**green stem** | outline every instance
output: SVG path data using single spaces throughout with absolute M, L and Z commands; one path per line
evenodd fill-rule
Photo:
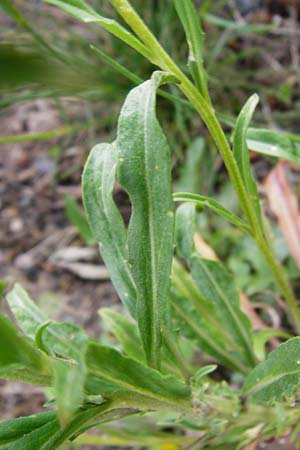
M 286 298 L 289 309 L 289 317 L 294 326 L 296 331 L 300 334 L 300 310 L 298 306 L 297 301 L 288 283 L 284 267 L 276 259 L 264 236 L 264 232 L 261 228 L 251 201 L 245 188 L 243 180 L 229 144 L 224 132 L 217 118 L 214 110 L 210 103 L 206 101 L 196 88 L 166 52 L 146 25 L 127 0 L 109 0 L 122 17 L 130 26 L 143 43 L 154 53 L 161 68 L 175 75 L 179 82 L 179 88 L 190 101 L 200 115 L 210 132 L 223 159 L 233 186 L 237 194 L 242 209 L 255 237 L 254 238 L 272 272 L 277 283 L 282 293 Z

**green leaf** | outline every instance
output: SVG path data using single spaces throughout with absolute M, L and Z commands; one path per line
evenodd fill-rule
M 176 252 L 180 258 L 181 257 L 185 258 L 188 260 L 195 250 L 194 240 L 194 236 L 197 231 L 196 214 L 195 205 L 191 203 L 184 203 L 178 207 L 176 211 L 175 232 Z M 173 195 L 176 201 L 177 197 Z
M 96 242 L 92 234 L 87 220 L 76 200 L 70 195 L 66 195 L 64 200 L 65 204 L 65 211 L 66 215 L 69 220 L 77 229 L 83 241 L 88 245 L 92 245 Z
M 208 23 L 213 24 L 225 29 L 233 30 L 242 34 L 245 33 L 266 33 L 277 28 L 277 24 L 249 24 L 239 23 L 235 21 L 228 20 L 218 16 L 211 14 L 205 14 L 205 19 Z
M 291 137 L 282 133 L 274 132 L 274 131 L 265 129 L 249 128 L 247 135 L 247 142 L 249 149 L 256 152 L 261 153 L 265 155 L 283 159 L 289 161 L 298 165 L 300 165 L 300 148 L 296 146 Z
M 54 376 L 54 385 L 58 414 L 61 424 L 65 425 L 69 423 L 73 417 L 75 413 L 83 404 L 85 395 L 84 387 L 86 378 L 85 354 L 88 338 L 84 331 L 75 325 L 68 323 L 49 323 L 48 327 L 43 327 L 39 339 L 42 344 L 42 348 L 55 357 L 51 360 Z
M 136 315 L 136 288 L 129 265 L 129 260 L 127 244 L 127 235 L 123 220 L 112 198 L 112 194 L 115 183 L 115 177 L 118 161 L 118 154 L 116 144 L 101 144 L 95 146 L 92 150 L 87 161 L 83 174 L 83 197 L 85 209 L 91 230 L 97 242 L 99 242 L 101 255 L 109 271 L 113 283 L 122 301 L 128 309 L 134 318 Z
M 15 419 L 5 421 L 0 423 L 0 445 L 15 441 L 20 438 L 39 428 L 55 419 L 56 415 L 55 411 L 45 412 L 26 417 L 22 417 Z
M 132 205 L 132 214 L 128 230 L 128 249 L 131 268 L 137 289 L 137 318 L 145 352 L 148 363 L 154 366 L 159 366 L 159 356 L 162 339 L 161 332 L 168 309 L 169 276 L 170 276 L 173 251 L 173 239 L 174 217 L 171 187 L 171 169 L 169 148 L 165 137 L 155 115 L 156 97 L 156 91 L 161 83 L 168 81 L 168 76 L 161 73 L 155 73 L 152 79 L 133 89 L 127 97 L 119 118 L 117 143 L 120 154 L 118 176 L 120 183 L 129 195 Z
M 229 332 L 224 327 L 223 322 L 223 318 L 215 304 L 203 296 L 189 273 L 175 259 L 173 262 L 172 285 L 172 294 L 171 298 L 176 318 L 180 320 L 180 326 L 181 333 L 190 339 L 197 342 L 201 351 L 217 360 L 219 362 L 235 371 L 243 373 L 247 373 L 247 368 L 237 352 L 239 349 Z
M 45 316 L 30 298 L 25 290 L 17 283 L 7 297 L 8 302 L 17 320 L 25 334 L 36 342 L 44 352 L 55 357 L 50 360 L 54 376 L 54 385 L 59 418 L 63 424 L 68 423 L 77 409 L 82 405 L 84 398 L 84 386 L 86 374 L 84 362 L 84 354 L 87 337 L 83 330 L 73 324 L 49 322 Z
M 215 305 L 223 321 L 223 326 L 239 346 L 241 354 L 242 354 L 250 367 L 254 367 L 255 361 L 252 339 L 252 331 L 250 322 L 246 315 L 241 311 L 239 303 L 239 296 L 231 276 L 220 263 L 214 261 L 202 259 L 199 255 L 194 254 L 190 261 L 192 276 L 196 283 L 201 293 L 210 301 Z
M 94 22 L 101 26 L 104 29 L 120 39 L 150 60 L 152 60 L 152 54 L 143 43 L 125 28 L 116 21 L 112 19 L 101 16 L 82 0 L 44 0 L 45 2 L 58 7 L 75 18 L 86 23 Z
M 176 202 L 187 202 L 192 203 L 200 207 L 207 207 L 227 220 L 238 228 L 245 233 L 251 235 L 251 229 L 244 221 L 221 205 L 220 203 L 208 197 L 195 194 L 187 193 L 182 193 L 178 192 L 178 193 L 173 194 L 173 197 Z
M 4 279 L 0 280 L 0 298 L 2 297 L 5 291 L 9 285 L 10 281 L 9 279 Z
M 52 364 L 54 375 L 54 384 L 57 409 L 60 422 L 64 427 L 66 425 L 71 421 L 74 416 L 76 411 L 82 406 L 85 396 L 84 387 L 86 376 L 86 369 L 83 361 L 81 364 L 58 359 L 54 359 Z
M 129 320 L 121 314 L 109 308 L 101 308 L 99 312 L 102 319 L 109 329 L 115 336 L 120 344 L 123 351 L 130 357 L 136 360 L 145 363 L 145 358 L 141 338 L 136 324 Z
M 267 328 L 260 330 L 254 335 L 254 349 L 256 356 L 259 361 L 261 361 L 265 360 L 265 356 L 266 352 L 265 347 L 266 343 L 273 337 L 278 337 L 284 339 L 288 339 L 293 337 L 292 335 L 283 331 L 279 329 Z
M 22 26 L 26 23 L 24 18 L 23 17 L 15 7 L 13 6 L 11 1 L 7 0 L 0 0 L 0 7 L 2 7 L 6 13 L 12 17 L 18 24 Z
M 206 142 L 204 138 L 201 137 L 194 140 L 187 150 L 182 166 L 180 170 L 179 179 L 175 183 L 176 191 L 181 192 L 183 191 L 191 193 L 197 193 L 200 191 L 201 183 L 201 164 L 204 154 Z
M 200 25 L 200 19 L 191 0 L 174 0 L 176 10 L 184 28 L 189 48 L 189 66 L 195 82 L 202 96 L 208 101 L 210 101 L 207 89 L 207 76 L 204 69 L 203 62 L 203 37 L 204 35 Z
M 233 152 L 247 191 L 250 198 L 250 202 L 254 204 L 256 215 L 261 225 L 262 221 L 260 202 L 256 182 L 252 175 L 247 139 L 247 134 L 250 123 L 256 107 L 259 101 L 258 95 L 254 94 L 247 102 L 239 114 L 235 127 L 233 135 Z
M 137 394 L 163 404 L 168 404 L 178 408 L 188 406 L 190 399 L 190 391 L 188 387 L 172 376 L 166 376 L 153 369 L 149 368 L 130 358 L 124 356 L 113 348 L 107 347 L 95 342 L 90 342 L 86 354 L 86 362 L 89 372 L 95 377 L 112 385 L 114 391 L 130 391 L 132 395 Z
M 39 428 L 27 434 L 19 439 L 14 443 L 9 446 L 9 450 L 43 450 L 44 446 L 51 438 L 59 428 L 59 424 L 56 418 L 52 420 Z
M 215 365 L 207 365 L 201 368 L 195 373 L 194 378 L 196 382 L 198 382 L 211 373 L 217 369 L 217 366 Z
M 0 339 L 2 343 L 0 347 L 0 377 L 6 379 L 10 379 L 23 381 L 46 385 L 50 384 L 52 375 L 48 357 L 46 356 L 32 345 L 29 340 L 24 337 L 6 317 L 0 315 Z
M 48 321 L 47 317 L 42 312 L 37 306 L 20 284 L 16 283 L 11 291 L 7 295 L 7 300 L 10 307 L 19 325 L 27 337 L 34 339 L 37 331 L 44 323 Z
M 245 382 L 243 389 L 244 394 L 252 397 L 255 401 L 266 402 L 279 401 L 290 398 L 299 390 L 300 386 L 300 337 L 295 337 L 280 345 L 276 350 L 270 353 L 267 360 L 259 365 L 250 373 Z

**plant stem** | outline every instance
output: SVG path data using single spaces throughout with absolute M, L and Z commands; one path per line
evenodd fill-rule
M 264 232 L 261 227 L 257 218 L 254 208 L 244 185 L 242 177 L 227 139 L 210 102 L 207 102 L 196 88 L 166 52 L 152 33 L 131 5 L 128 0 L 110 0 L 111 3 L 140 39 L 153 53 L 160 67 L 165 70 L 173 74 L 178 79 L 179 83 L 178 87 L 190 101 L 203 120 L 210 132 L 223 159 L 233 186 L 237 194 L 241 206 L 247 220 L 254 234 L 254 238 L 264 257 L 282 293 L 285 297 L 289 308 L 289 317 L 297 332 L 300 333 L 300 310 L 296 299 L 288 283 L 284 268 L 276 258 L 272 250 L 265 239 Z

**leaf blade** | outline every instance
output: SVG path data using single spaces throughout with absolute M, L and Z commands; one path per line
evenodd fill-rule
M 113 144 L 99 144 L 94 147 L 91 152 L 87 161 L 83 174 L 83 200 L 89 224 L 93 234 L 100 247 L 100 251 L 105 263 L 108 268 L 113 283 L 122 301 L 134 318 L 136 315 L 136 288 L 128 262 L 127 235 L 123 220 L 112 198 L 112 192 L 114 187 L 117 167 L 119 161 L 117 147 Z
M 270 353 L 268 359 L 264 362 L 260 364 L 250 373 L 245 382 L 243 389 L 244 394 L 251 397 L 257 401 L 266 402 L 279 401 L 293 395 L 300 386 L 300 337 L 295 337 L 282 344 L 275 350 Z
M 238 228 L 245 233 L 252 235 L 251 229 L 244 221 L 221 205 L 220 203 L 213 199 L 205 196 L 189 193 L 180 192 L 176 192 L 173 197 L 176 202 L 189 202 L 201 207 L 207 207 L 227 220 Z
M 245 185 L 247 191 L 250 198 L 249 201 L 253 202 L 257 218 L 262 228 L 262 216 L 258 192 L 256 182 L 252 174 L 247 141 L 247 135 L 249 126 L 256 107 L 259 101 L 258 95 L 254 94 L 246 103 L 242 109 L 236 122 L 233 134 L 233 153 Z
M 151 80 L 144 83 L 131 91 L 127 98 L 120 114 L 117 143 L 120 153 L 120 162 L 118 170 L 118 176 L 120 183 L 129 195 L 132 205 L 132 214 L 128 230 L 128 238 L 129 258 L 132 265 L 131 270 L 134 277 L 138 295 L 137 306 L 137 319 L 148 363 L 155 366 L 159 365 L 159 354 L 162 340 L 161 329 L 168 308 L 167 301 L 173 251 L 173 238 L 174 216 L 171 189 L 170 156 L 168 145 L 155 114 L 156 92 L 160 84 L 164 81 L 164 74 L 156 73 Z

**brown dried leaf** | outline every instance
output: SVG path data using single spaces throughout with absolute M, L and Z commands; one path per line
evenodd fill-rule
M 275 168 L 270 173 L 266 179 L 264 184 L 265 190 L 270 206 L 271 210 L 277 218 L 280 229 L 287 242 L 290 251 L 299 269 L 300 269 L 300 212 L 297 198 L 290 186 L 287 180 L 285 170 L 286 164 L 280 161 Z

